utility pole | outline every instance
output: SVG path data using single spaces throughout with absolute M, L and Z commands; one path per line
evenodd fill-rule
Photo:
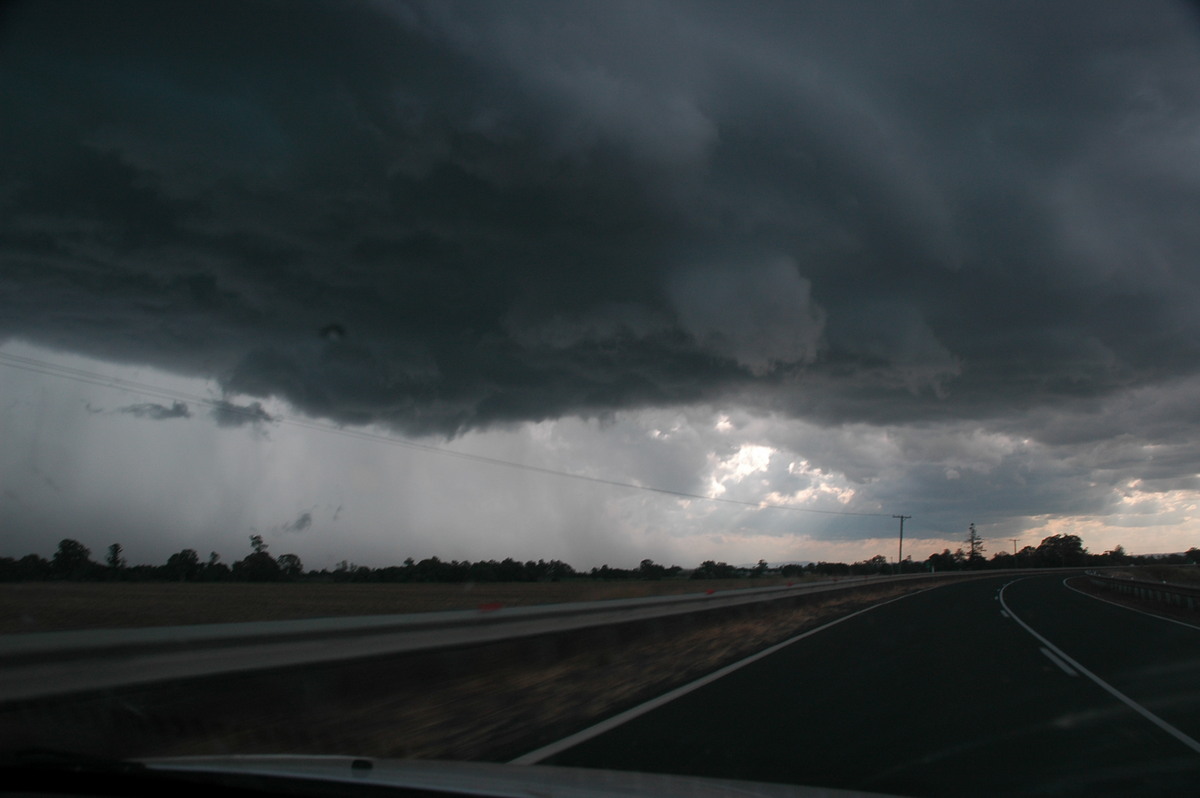
M 1013 554 L 1015 558 L 1017 552 L 1016 545 L 1019 539 L 1010 539 L 1013 544 Z
M 902 567 L 903 557 L 902 553 L 903 549 L 903 537 L 904 521 L 907 519 L 911 519 L 912 516 L 900 515 L 893 515 L 892 517 L 900 520 L 899 547 L 898 553 L 897 568 L 898 573 L 902 571 Z

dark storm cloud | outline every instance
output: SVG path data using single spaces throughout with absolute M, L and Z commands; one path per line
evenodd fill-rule
M 164 420 L 180 418 L 189 418 L 191 414 L 189 408 L 185 402 L 175 402 L 170 406 L 153 403 L 140 403 L 119 408 L 119 412 L 129 414 L 139 418 L 154 420 Z
M 1200 58 L 1194 21 L 1184 5 L 1110 3 L 902 4 L 784 3 L 735 8 L 723 3 L 287 4 L 21 4 L 5 18 L 0 67 L 6 157 L 0 167 L 0 335 L 216 379 L 231 393 L 282 397 L 304 412 L 348 423 L 382 422 L 410 432 L 452 432 L 506 422 L 711 400 L 734 401 L 800 418 L 878 423 L 1013 418 L 1033 409 L 1037 434 L 1078 436 L 1094 402 L 1196 373 L 1200 357 L 1200 227 L 1193 223 L 1200 208 Z M 270 419 L 259 404 L 250 413 L 215 411 L 222 425 Z
M 282 529 L 289 532 L 301 532 L 309 529 L 312 525 L 313 521 L 311 512 L 304 512 L 293 521 L 287 522 L 283 524 Z
M 212 416 L 219 427 L 237 427 L 249 425 L 258 426 L 262 424 L 271 422 L 275 419 L 267 412 L 260 402 L 252 402 L 246 405 L 241 405 L 225 400 L 220 400 L 213 403 L 212 410 Z

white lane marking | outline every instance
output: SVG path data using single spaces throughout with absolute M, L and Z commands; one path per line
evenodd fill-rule
M 1010 617 L 1008 613 L 1006 611 L 1002 610 L 1001 609 L 1000 615 L 1005 618 L 1009 618 Z
M 1068 577 L 1061 582 L 1067 588 L 1090 598 L 1151 617 L 1156 619 L 1173 623 L 1189 628 L 1200 631 L 1200 626 L 1153 613 L 1148 611 L 1126 605 L 1096 596 L 1085 592 L 1068 584 L 1068 579 L 1076 577 Z
M 1078 677 L 1078 672 L 1065 662 L 1049 649 L 1041 646 L 1040 651 L 1049 659 L 1069 676 L 1074 677 Z
M 513 759 L 509 764 L 522 765 L 531 765 L 588 740 L 619 726 L 774 653 L 792 644 L 857 616 L 923 591 L 922 590 L 900 596 L 865 608 L 798 635 L 668 692 L 571 735 Z
M 1019 579 L 1006 584 L 1001 588 L 1000 597 L 1001 603 L 1015 621 L 1061 659 L 1081 674 L 1087 677 L 1103 689 L 1196 753 L 1200 753 L 1200 743 L 1153 713 L 1098 677 L 1064 652 L 1018 617 L 1004 601 L 1004 590 Z

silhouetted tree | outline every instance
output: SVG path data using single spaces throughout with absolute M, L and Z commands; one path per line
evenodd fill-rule
M 240 581 L 261 582 L 269 582 L 278 581 L 282 574 L 281 570 L 277 562 L 267 551 L 267 545 L 263 542 L 262 535 L 250 535 L 252 553 L 242 560 L 234 563 L 232 570 L 233 578 Z
M 650 580 L 660 580 L 666 575 L 667 571 L 666 567 L 653 562 L 651 559 L 644 559 L 639 563 L 638 573 L 640 578 Z
M 947 547 L 941 554 L 933 554 L 928 557 L 926 561 L 927 566 L 934 572 L 943 572 L 957 569 L 961 563 L 957 560 Z
M 51 572 L 56 578 L 76 580 L 84 579 L 91 575 L 92 568 L 95 564 L 90 559 L 90 549 L 74 539 L 62 539 L 51 561 Z
M 296 579 L 303 575 L 304 570 L 302 562 L 298 555 L 291 553 L 286 553 L 277 558 L 277 564 L 283 576 L 289 579 Z
M 172 581 L 194 581 L 200 574 L 201 568 L 198 553 L 192 549 L 185 549 L 170 556 L 164 568 L 165 576 Z
M 1043 565 L 1050 567 L 1066 567 L 1081 566 L 1086 563 L 1087 551 L 1083 546 L 1081 538 L 1075 535 L 1067 534 L 1059 534 L 1043 539 L 1037 550 Z
M 724 562 L 717 562 L 710 560 L 703 562 L 698 568 L 694 569 L 691 575 L 691 579 L 727 579 L 736 577 L 736 568 Z
M 202 567 L 200 573 L 200 580 L 206 582 L 216 582 L 227 581 L 232 578 L 232 571 L 228 566 L 220 562 L 220 554 L 212 550 L 209 555 L 207 562 Z
M 975 569 L 983 567 L 986 563 L 983 557 L 985 549 L 982 538 L 978 535 L 974 523 L 970 523 L 969 528 L 968 535 L 965 541 L 968 547 L 967 552 L 967 567 Z
M 1124 565 L 1128 564 L 1130 558 L 1124 549 L 1122 545 L 1117 545 L 1111 550 L 1105 552 L 1101 557 L 1106 564 L 1115 565 Z
M 126 560 L 122 555 L 123 549 L 120 543 L 113 543 L 108 548 L 105 560 L 107 566 L 114 571 L 124 568 L 126 564 Z

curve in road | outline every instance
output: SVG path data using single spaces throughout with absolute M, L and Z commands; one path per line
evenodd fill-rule
M 1180 737 L 1194 742 L 1200 734 L 1200 631 L 1095 601 L 1064 586 L 1061 576 L 1037 576 L 1014 581 L 1004 577 L 945 585 L 876 607 L 765 652 L 742 667 L 717 674 L 705 684 L 626 717 L 587 740 L 553 749 L 543 761 L 550 764 L 779 782 L 914 795 L 1194 795 L 1200 775 L 1200 754 Z

